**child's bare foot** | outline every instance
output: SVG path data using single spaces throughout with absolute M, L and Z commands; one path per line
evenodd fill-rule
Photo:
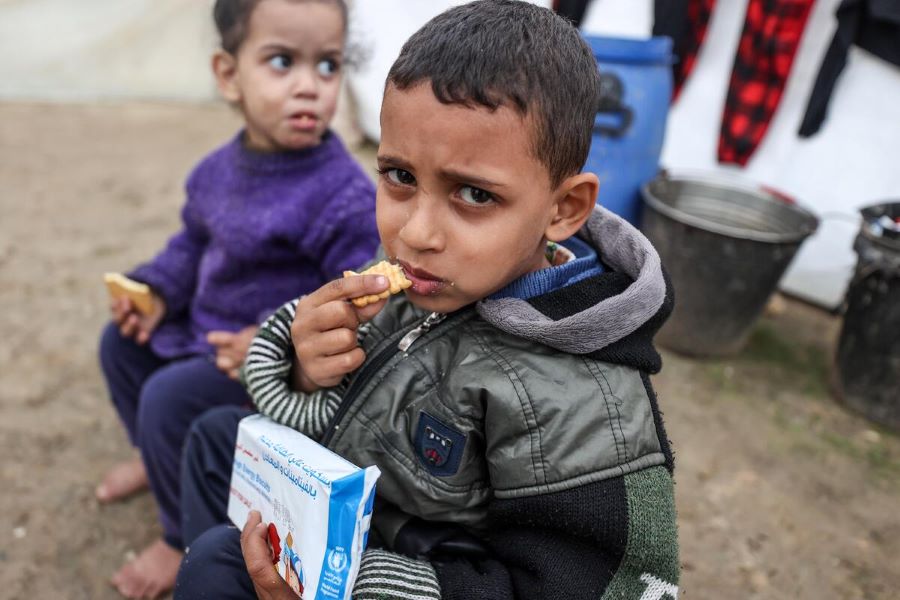
M 171 590 L 174 586 L 177 574 L 183 553 L 159 539 L 146 548 L 134 560 L 124 564 L 113 577 L 110 582 L 124 597 L 132 599 L 153 599 Z
M 113 467 L 107 472 L 102 481 L 95 491 L 96 498 L 102 503 L 109 503 L 122 500 L 148 487 L 148 479 L 144 464 L 139 456 L 130 460 L 121 462 Z

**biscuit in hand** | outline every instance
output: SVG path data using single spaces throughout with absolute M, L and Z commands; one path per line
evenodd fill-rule
M 103 278 L 110 296 L 115 299 L 126 297 L 130 299 L 138 311 L 145 315 L 150 315 L 154 309 L 154 303 L 152 294 L 149 286 L 145 284 L 132 280 L 119 273 L 105 273 Z
M 411 286 L 412 282 L 408 280 L 400 267 L 383 260 L 360 273 L 352 271 L 344 271 L 343 276 L 347 277 L 361 275 L 382 275 L 388 278 L 389 284 L 389 288 L 380 294 L 369 295 L 351 299 L 351 302 L 357 307 L 361 308 L 397 293 Z

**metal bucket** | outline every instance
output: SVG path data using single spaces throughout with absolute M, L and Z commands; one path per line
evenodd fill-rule
M 857 266 L 846 295 L 844 317 L 836 355 L 836 394 L 842 402 L 872 420 L 896 431 L 900 431 L 900 236 L 889 230 L 882 230 L 878 225 L 879 217 L 886 216 L 893 220 L 900 217 L 900 201 L 867 207 L 861 210 L 863 222 L 854 246 L 858 256 Z
M 751 328 L 801 244 L 818 227 L 818 217 L 782 196 L 762 189 L 712 178 L 672 178 L 662 175 L 642 187 L 644 203 L 642 230 L 656 247 L 671 278 L 675 293 L 675 311 L 655 339 L 664 347 L 692 356 L 723 356 L 737 353 L 745 343 Z

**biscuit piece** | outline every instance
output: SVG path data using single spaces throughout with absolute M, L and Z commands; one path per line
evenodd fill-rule
M 351 300 L 354 305 L 361 308 L 397 293 L 411 286 L 412 282 L 408 280 L 399 266 L 392 264 L 387 261 L 381 261 L 361 273 L 357 273 L 353 271 L 344 271 L 344 277 L 373 274 L 376 275 L 383 275 L 388 278 L 389 284 L 389 288 L 380 294 L 363 296 Z
M 104 273 L 104 281 L 109 293 L 112 298 L 128 297 L 132 302 L 138 311 L 143 314 L 148 315 L 152 313 L 154 309 L 154 303 L 152 294 L 149 286 L 145 284 L 132 280 L 118 273 Z

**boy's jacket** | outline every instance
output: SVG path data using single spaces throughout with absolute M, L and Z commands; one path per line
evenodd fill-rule
M 361 344 L 369 359 L 350 381 L 350 395 L 345 394 L 338 428 L 326 433 L 327 446 L 359 465 L 378 464 L 383 474 L 378 483 L 379 495 L 403 504 L 410 513 L 427 520 L 456 522 L 482 529 L 486 524 L 488 501 L 493 498 L 514 498 L 559 491 L 666 462 L 663 444 L 659 439 L 649 396 L 637 366 L 658 371 L 659 357 L 651 348 L 635 344 L 634 355 L 608 356 L 601 350 L 625 338 L 654 317 L 665 301 L 666 286 L 656 253 L 648 245 L 614 251 L 623 241 L 603 229 L 603 213 L 599 210 L 586 231 L 611 271 L 635 276 L 637 281 L 621 290 L 612 281 L 603 286 L 600 281 L 619 278 L 608 273 L 528 302 L 516 299 L 487 300 L 451 315 L 421 334 L 404 353 L 397 347 L 402 337 L 428 316 L 399 295 L 376 316 Z M 416 441 L 423 415 L 439 424 L 430 430 L 440 439 L 426 449 L 426 440 Z M 448 454 L 431 460 L 424 453 L 430 449 Z M 642 265 L 630 258 L 636 254 L 645 259 Z M 445 436 L 435 430 L 446 426 Z
M 660 369 L 660 357 L 651 345 L 652 337 L 671 310 L 672 296 L 655 250 L 635 228 L 599 207 L 579 235 L 596 249 L 606 271 L 531 300 L 487 299 L 447 316 L 426 315 L 401 295 L 391 299 L 360 336 L 367 362 L 334 391 L 336 412 L 324 428 L 323 443 L 357 465 L 377 464 L 382 472 L 373 520 L 374 538 L 393 551 L 430 560 L 436 568 L 443 597 L 638 598 L 653 583 L 677 590 L 678 562 L 671 474 L 672 458 L 648 375 Z M 288 425 L 303 396 L 268 398 L 255 392 L 251 370 L 248 385 L 261 411 Z

